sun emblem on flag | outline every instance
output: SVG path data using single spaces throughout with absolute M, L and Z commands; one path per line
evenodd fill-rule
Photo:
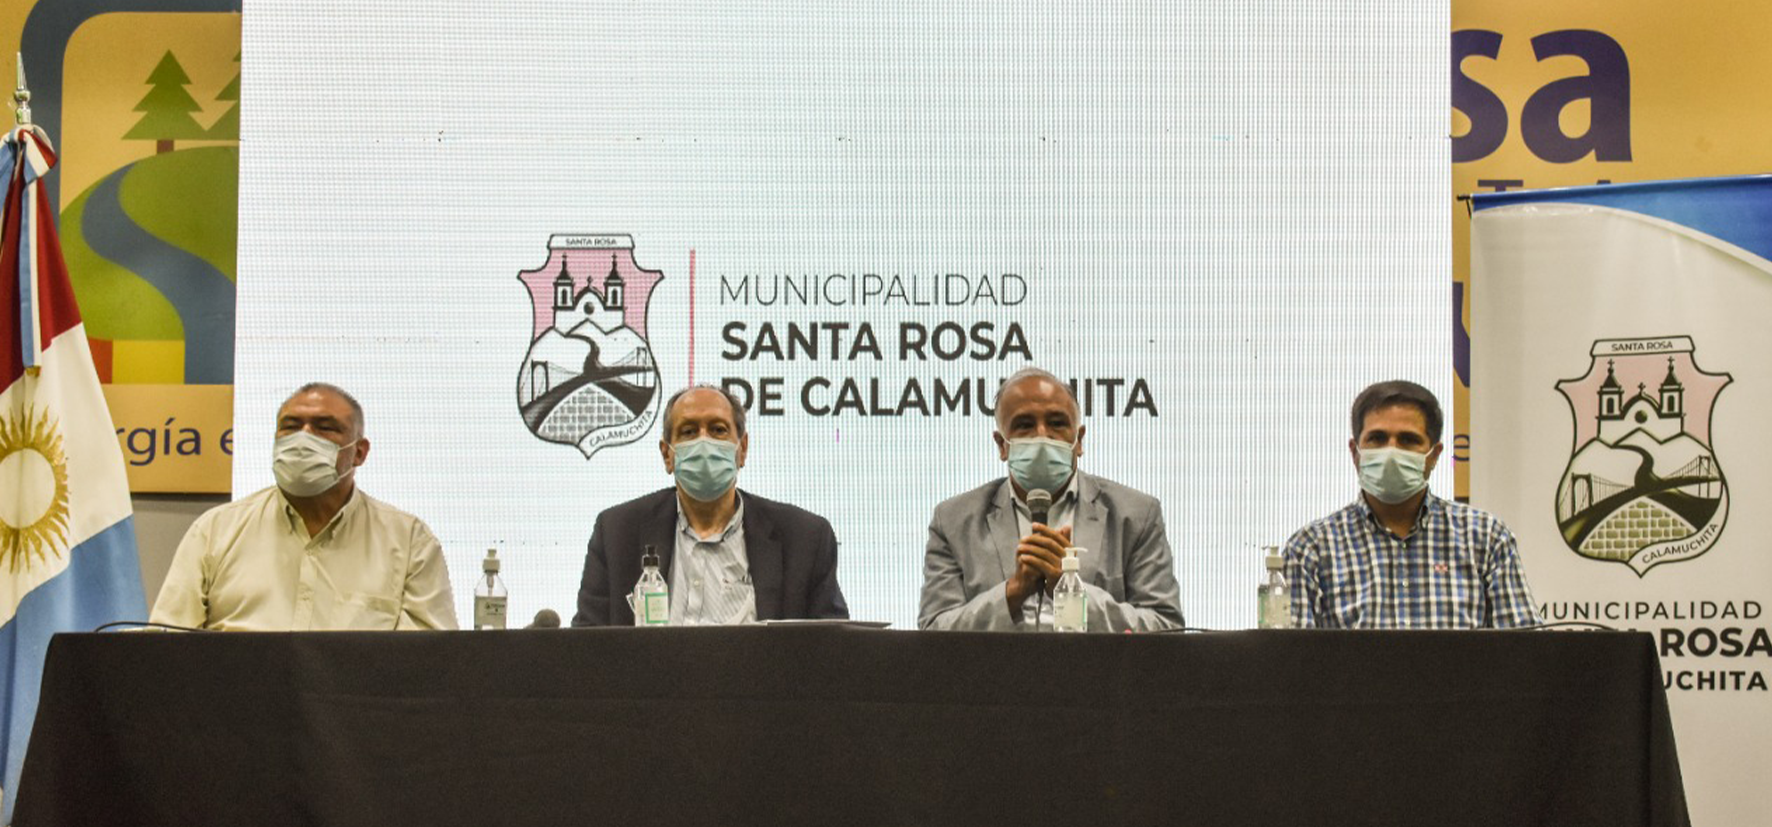
M 36 413 L 14 409 L 0 419 L 0 479 L 16 484 L 14 492 L 0 498 L 0 557 L 11 572 L 29 569 L 33 563 L 62 556 L 68 545 L 69 507 L 68 471 L 61 434 L 46 410 Z

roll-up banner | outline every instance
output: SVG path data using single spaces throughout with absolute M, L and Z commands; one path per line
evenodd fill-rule
M 1657 0 L 1564 0 L 1554 3 L 1513 0 L 1455 0 L 1451 5 L 1451 171 L 1453 192 L 1459 194 L 1760 173 L 1772 169 L 1772 145 L 1763 138 L 1772 127 L 1772 109 L 1764 105 L 1765 78 L 1772 74 L 1772 51 L 1764 47 L 1764 34 L 1772 25 L 1772 4 L 1703 0 L 1692 3 L 1668 3 Z M 1450 447 L 1458 495 L 1476 494 L 1467 476 L 1468 468 L 1486 461 L 1486 448 L 1468 428 L 1469 395 L 1482 392 L 1469 382 L 1471 325 L 1468 300 L 1487 287 L 1469 274 L 1469 223 L 1465 204 L 1447 200 L 1452 233 L 1454 375 Z
M 1772 328 L 1763 321 L 1772 299 L 1772 175 L 1475 195 L 1471 227 L 1472 309 L 1472 432 L 1483 444 L 1483 459 L 1472 466 L 1472 502 L 1498 514 L 1515 530 L 1540 609 L 1549 622 L 1582 622 L 1650 632 L 1658 641 L 1694 824 L 1756 824 L 1772 809 L 1772 795 L 1763 782 L 1772 766 L 1763 746 L 1772 736 L 1766 665 L 1772 649 L 1764 607 L 1772 597 L 1772 561 L 1765 549 L 1772 532 L 1772 474 L 1758 420 L 1772 405 Z

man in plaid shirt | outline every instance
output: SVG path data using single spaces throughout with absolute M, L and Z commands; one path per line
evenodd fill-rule
M 1515 537 L 1495 515 L 1432 495 L 1426 483 L 1443 451 L 1441 407 L 1430 391 L 1415 383 L 1398 380 L 1370 385 L 1355 399 L 1351 414 L 1350 450 L 1363 493 L 1352 504 L 1305 527 L 1292 536 L 1285 547 L 1285 574 L 1290 583 L 1292 620 L 1299 628 L 1406 629 L 1509 628 L 1539 624 L 1522 570 Z

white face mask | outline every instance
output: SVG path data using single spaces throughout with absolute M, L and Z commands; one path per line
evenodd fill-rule
M 291 495 L 299 497 L 312 497 L 331 489 L 342 479 L 354 473 L 354 466 L 341 475 L 337 468 L 337 456 L 342 449 L 355 445 L 356 441 L 341 446 L 316 434 L 303 430 L 277 437 L 274 448 L 273 473 L 279 488 Z
M 1380 501 L 1389 504 L 1401 503 L 1424 489 L 1427 484 L 1426 464 L 1427 454 L 1396 447 L 1359 449 L 1359 475 L 1362 489 Z

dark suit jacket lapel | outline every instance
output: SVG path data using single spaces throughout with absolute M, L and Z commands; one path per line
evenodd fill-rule
M 666 490 L 656 504 L 647 523 L 646 542 L 654 545 L 660 557 L 660 569 L 668 584 L 670 580 L 675 551 L 678 517 L 677 493 L 674 487 Z M 643 547 L 625 552 L 632 555 L 635 562 L 635 574 L 629 586 L 637 582 L 642 567 L 638 564 L 645 551 Z
M 745 551 L 755 596 L 757 616 L 758 620 L 775 619 L 783 617 L 784 574 L 783 547 L 776 536 L 774 521 L 759 499 L 746 494 L 740 489 L 740 495 L 744 497 L 744 514 L 743 524 Z

